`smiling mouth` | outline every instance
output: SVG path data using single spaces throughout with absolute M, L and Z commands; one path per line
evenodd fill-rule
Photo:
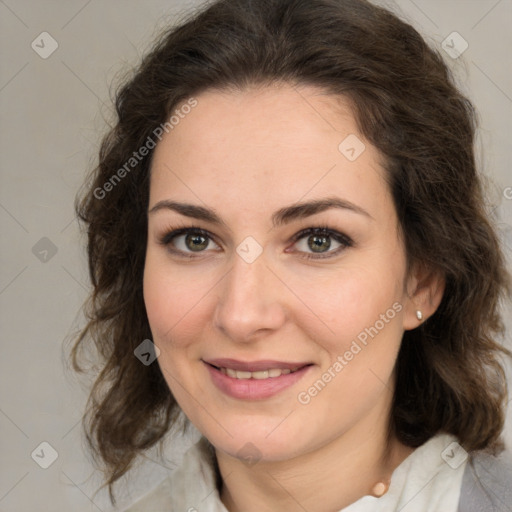
M 217 359 L 203 362 L 228 377 L 240 380 L 258 380 L 273 379 L 296 372 L 308 366 L 312 366 L 312 363 L 290 363 L 266 360 L 267 361 L 244 362 L 232 359 Z
M 220 359 L 201 360 L 209 371 L 213 384 L 223 393 L 235 399 L 252 400 L 267 399 L 279 393 L 292 386 L 306 375 L 314 364 L 310 362 L 288 362 L 273 360 L 262 360 L 250 362 L 227 358 L 218 358 Z
M 297 371 L 304 367 L 297 367 L 292 369 L 288 369 L 272 368 L 266 370 L 252 371 L 254 372 L 249 371 L 233 370 L 235 369 L 224 367 L 219 367 L 209 364 L 211 366 L 219 371 L 223 374 L 229 377 L 238 379 L 242 380 L 253 379 L 261 380 L 271 378 L 276 378 L 282 375 L 286 375 Z

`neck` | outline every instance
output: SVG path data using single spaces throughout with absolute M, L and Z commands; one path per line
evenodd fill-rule
M 285 510 L 292 512 L 302 512 L 306 510 L 329 512 L 342 509 L 366 495 L 376 495 L 390 483 L 392 471 L 414 450 L 401 444 L 394 437 L 388 438 L 387 417 L 379 406 L 370 412 L 348 431 L 316 449 L 289 460 L 279 461 L 260 461 L 253 466 L 248 466 L 238 459 L 218 450 L 216 452 L 219 469 L 222 480 L 221 500 L 230 512 L 271 512 Z M 384 486 L 375 486 L 379 482 L 385 482 Z

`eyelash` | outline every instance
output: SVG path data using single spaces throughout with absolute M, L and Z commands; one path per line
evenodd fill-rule
M 312 226 L 302 230 L 293 236 L 291 240 L 294 245 L 303 238 L 316 235 L 332 237 L 337 242 L 341 244 L 340 248 L 324 253 L 302 253 L 301 258 L 318 260 L 330 258 L 338 255 L 341 251 L 354 245 L 353 240 L 346 235 L 323 225 L 321 226 Z M 175 229 L 170 229 L 158 239 L 159 244 L 164 246 L 173 253 L 185 258 L 192 259 L 199 257 L 170 247 L 173 239 L 181 235 L 193 234 L 203 236 L 215 242 L 215 238 L 207 231 L 195 226 L 185 227 Z

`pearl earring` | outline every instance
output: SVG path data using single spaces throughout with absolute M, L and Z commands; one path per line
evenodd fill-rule
M 423 318 L 423 315 L 421 311 L 419 310 L 417 310 L 416 313 L 417 318 L 420 322 Z
M 388 490 L 389 486 L 384 482 L 379 482 L 377 483 L 376 483 L 372 490 L 373 497 L 374 496 L 378 498 L 384 495 Z

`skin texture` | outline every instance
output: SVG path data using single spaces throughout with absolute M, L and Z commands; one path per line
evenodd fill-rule
M 187 416 L 215 447 L 223 482 L 221 498 L 230 511 L 337 510 L 370 493 L 375 482 L 389 479 L 393 470 L 412 451 L 395 440 L 386 443 L 387 425 L 394 386 L 394 366 L 404 330 L 419 326 L 415 311 L 420 308 L 424 319 L 433 314 L 442 297 L 442 282 L 417 268 L 406 279 L 406 260 L 394 207 L 377 151 L 359 135 L 367 149 L 352 163 L 337 149 L 347 135 L 358 134 L 356 122 L 345 99 L 327 95 L 317 88 L 284 84 L 236 92 L 207 91 L 197 96 L 198 104 L 157 146 L 152 160 L 149 211 L 162 200 L 179 201 L 213 209 L 225 224 L 220 225 L 187 217 L 167 208 L 148 214 L 148 240 L 144 279 L 144 298 L 154 341 L 161 352 L 158 362 L 171 391 Z M 203 359 L 231 358 L 243 361 L 272 360 L 313 363 L 305 375 L 291 387 L 263 401 L 229 398 L 215 387 Z M 397 302 L 400 309 L 307 405 L 296 399 L 326 372 L 365 328 L 371 327 Z M 365 210 L 368 215 L 337 207 L 273 228 L 271 214 L 288 205 L 334 196 L 347 200 Z M 306 259 L 306 255 L 318 256 L 308 247 L 308 235 L 294 242 L 293 235 L 310 226 L 326 226 L 353 239 L 353 246 L 343 247 L 331 237 L 330 258 Z M 181 227 L 200 227 L 213 235 L 203 252 L 192 251 L 182 235 L 174 240 L 174 246 L 194 256 L 193 260 L 178 256 L 158 241 L 167 233 Z M 264 250 L 251 264 L 238 255 L 236 248 L 251 235 Z M 249 465 L 243 460 L 247 442 L 257 447 L 258 463 Z

